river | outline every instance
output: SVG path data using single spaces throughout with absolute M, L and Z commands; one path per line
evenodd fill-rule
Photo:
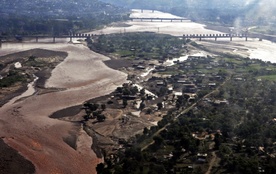
M 5 141 L 9 145 L 18 151 L 25 157 L 34 163 L 38 173 L 94 173 L 96 164 L 102 159 L 97 159 L 93 153 L 86 154 L 87 148 L 91 148 L 91 139 L 85 140 L 86 135 L 82 136 L 82 142 L 79 149 L 75 150 L 68 146 L 63 140 L 67 136 L 74 130 L 79 131 L 80 128 L 71 123 L 48 118 L 53 112 L 68 107 L 80 104 L 91 98 L 107 94 L 126 81 L 126 74 L 109 68 L 102 62 L 109 59 L 109 58 L 89 50 L 86 46 L 79 44 L 69 44 L 67 39 L 58 40 L 58 43 L 51 43 L 51 39 L 38 43 L 31 42 L 15 43 L 3 43 L 0 49 L 0 56 L 31 49 L 39 48 L 57 51 L 63 51 L 68 53 L 68 57 L 53 70 L 52 75 L 46 83 L 46 87 L 64 88 L 67 90 L 41 95 L 33 94 L 33 91 L 29 92 L 24 99 L 14 103 L 10 102 L 0 109 L 0 135 Z M 220 32 L 213 30 L 206 29 L 204 25 L 189 21 L 181 22 L 150 22 L 128 21 L 123 24 L 121 23 L 108 26 L 103 29 L 91 32 L 93 34 L 103 34 L 129 32 L 140 32 L 147 31 L 181 36 L 184 34 L 216 34 Z M 234 52 L 247 55 L 251 58 L 257 58 L 266 61 L 276 62 L 276 44 L 268 41 L 259 41 L 255 39 L 250 39 L 246 42 L 242 39 L 235 38 L 232 42 L 225 40 L 217 42 L 202 41 L 198 43 L 209 45 L 208 44 L 220 45 L 222 47 L 227 47 Z M 171 14 L 159 12 L 146 11 L 142 14 L 139 10 L 133 10 L 132 16 L 140 16 L 151 17 L 151 15 L 172 18 Z M 188 55 L 184 55 L 179 60 L 181 61 L 186 59 Z M 205 53 L 198 52 L 200 55 Z
M 190 21 L 178 22 L 162 21 L 147 22 L 133 21 L 128 21 L 123 23 L 108 26 L 103 29 L 90 32 L 90 34 L 109 34 L 113 33 L 136 32 L 153 32 L 165 34 L 169 34 L 175 36 L 183 36 L 183 34 L 222 34 L 221 32 L 213 30 L 207 29 L 205 25 L 197 23 Z M 232 42 L 228 41 L 231 39 L 218 39 L 218 42 L 211 42 L 215 49 L 216 46 L 228 48 L 238 54 L 251 58 L 255 58 L 276 63 L 276 43 L 271 42 L 266 40 L 260 41 L 257 39 L 249 38 L 247 43 L 244 38 L 233 38 Z M 168 13 L 163 13 L 156 10 L 153 14 L 151 10 L 144 10 L 142 14 L 140 10 L 133 10 L 131 16 L 132 17 L 143 17 L 147 18 L 151 17 L 158 18 L 176 18 L 179 17 Z M 203 44 L 210 45 L 210 40 L 212 39 L 200 41 L 197 40 L 198 43 Z
M 98 159 L 93 151 L 87 151 L 91 149 L 92 141 L 81 129 L 79 124 L 67 122 L 49 118 L 48 116 L 57 111 L 71 106 L 80 105 L 86 100 L 108 94 L 113 91 L 119 86 L 126 81 L 127 75 L 119 71 L 108 68 L 103 62 L 109 58 L 89 50 L 86 46 L 79 44 L 68 44 L 66 40 L 62 40 L 57 43 L 3 43 L 0 52 L 0 56 L 36 48 L 67 52 L 68 54 L 65 60 L 58 65 L 52 72 L 51 76 L 47 81 L 45 87 L 64 88 L 65 90 L 39 95 L 33 92 L 33 83 L 29 84 L 29 88 L 26 92 L 12 100 L 0 108 L 0 137 L 10 146 L 18 151 L 35 165 L 37 173 L 96 173 L 95 167 L 102 159 Z M 72 139 L 72 135 L 78 135 L 76 150 L 72 148 L 62 140 L 67 139 Z

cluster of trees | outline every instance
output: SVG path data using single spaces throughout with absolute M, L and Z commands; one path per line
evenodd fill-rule
M 104 104 L 98 105 L 100 104 L 95 103 L 86 102 L 83 106 L 85 110 L 86 114 L 83 118 L 84 118 L 85 121 L 88 121 L 90 119 L 95 119 L 96 117 L 97 121 L 101 122 L 105 121 L 106 118 L 104 114 L 101 113 L 106 109 L 106 105 Z
M 88 42 L 88 46 L 93 50 L 98 52 L 111 53 L 115 53 L 121 55 L 121 57 L 134 57 L 147 58 L 149 57 L 158 58 L 176 57 L 181 55 L 181 51 L 179 51 L 182 47 L 182 43 L 186 41 L 181 40 L 177 37 L 152 33 L 120 33 L 122 34 L 103 35 L 99 36 L 97 40 Z M 178 49 L 178 51 L 172 52 L 173 49 Z
M 26 81 L 26 77 L 25 76 L 20 74 L 19 72 L 12 70 L 10 71 L 9 71 L 8 75 L 5 77 L 1 79 L 0 80 L 0 86 L 1 88 L 5 87 L 9 87 L 18 82 L 24 82 Z
M 25 1 L 15 0 L 13 1 L 7 1 L 1 2 L 0 10 L 1 12 L 0 23 L 2 24 L 0 27 L 0 34 L 5 35 L 42 34 L 53 34 L 58 35 L 63 34 L 67 34 L 70 32 L 76 32 L 82 30 L 90 30 L 99 27 L 100 25 L 104 25 L 108 24 L 112 22 L 124 20 L 128 18 L 128 10 L 103 3 L 96 0 L 81 0 L 83 1 L 71 0 L 45 1 L 41 0 L 31 1 L 29 0 Z
M 229 89 L 234 89 L 233 98 L 229 105 L 219 106 L 211 106 L 197 110 L 192 110 L 180 117 L 177 122 L 172 122 L 172 116 L 168 115 L 160 122 L 155 126 L 150 129 L 145 128 L 142 135 L 137 136 L 137 142 L 143 142 L 147 137 L 151 137 L 158 130 L 170 122 L 171 124 L 157 136 L 153 136 L 154 142 L 147 150 L 143 151 L 134 147 L 127 150 L 124 156 L 120 162 L 114 169 L 111 165 L 110 170 L 120 173 L 129 172 L 152 172 L 149 166 L 155 166 L 158 173 L 170 173 L 174 166 L 180 160 L 182 155 L 188 152 L 189 156 L 193 158 L 197 153 L 202 151 L 202 141 L 192 137 L 192 132 L 201 131 L 211 132 L 215 130 L 220 130 L 222 134 L 216 133 L 214 141 L 215 143 L 215 148 L 219 150 L 219 154 L 221 159 L 221 169 L 233 173 L 256 173 L 260 170 L 264 170 L 267 173 L 274 173 L 276 166 L 274 159 L 264 153 L 260 154 L 258 147 L 263 145 L 268 153 L 276 153 L 273 143 L 276 139 L 275 131 L 276 123 L 272 122 L 275 115 L 274 102 L 270 101 L 275 97 L 275 82 L 267 82 L 269 90 L 263 88 L 263 83 L 256 83 L 256 79 L 247 79 L 248 83 L 239 83 L 235 81 L 229 82 L 223 90 L 226 94 Z M 247 97 L 247 95 L 256 95 L 266 93 L 263 101 L 246 101 L 248 100 L 240 101 L 240 98 Z M 169 159 L 164 159 L 163 155 L 159 155 L 161 149 L 165 150 L 168 146 L 173 147 L 172 154 L 174 155 Z M 241 87 L 247 87 L 247 90 L 240 90 Z M 242 141 L 232 140 L 236 137 Z M 208 117 L 204 121 L 202 117 Z M 252 85 L 253 82 L 258 85 Z M 270 104 L 265 101 L 269 100 Z M 263 159 L 260 155 L 265 156 Z

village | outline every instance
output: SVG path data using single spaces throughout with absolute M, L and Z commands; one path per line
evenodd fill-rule
M 87 134 L 93 138 L 92 148 L 99 158 L 105 158 L 105 170 L 115 170 L 111 168 L 126 158 L 135 163 L 141 155 L 146 159 L 141 160 L 146 164 L 144 172 L 150 170 L 149 162 L 154 159 L 156 167 L 154 170 L 166 171 L 170 169 L 172 173 L 195 172 L 199 173 L 216 170 L 221 173 L 226 168 L 230 170 L 232 161 L 241 160 L 249 160 L 254 163 L 253 159 L 254 154 L 258 156 L 257 160 L 261 159 L 265 162 L 259 161 L 256 169 L 261 173 L 270 169 L 264 165 L 266 161 L 274 160 L 276 153 L 275 146 L 272 140 L 266 139 L 262 141 L 251 136 L 246 129 L 253 129 L 257 126 L 247 121 L 258 116 L 250 114 L 257 112 L 263 115 L 267 115 L 261 122 L 264 127 L 260 133 L 266 136 L 273 135 L 273 127 L 275 123 L 275 118 L 273 114 L 268 115 L 267 112 L 272 110 L 271 106 L 274 100 L 274 92 L 273 88 L 276 71 L 275 64 L 255 59 L 244 58 L 239 55 L 209 52 L 202 46 L 196 45 L 194 41 L 178 39 L 165 36 L 168 42 L 172 41 L 177 44 L 173 46 L 166 46 L 166 55 L 162 50 L 152 43 L 158 44 L 159 40 L 155 38 L 151 41 L 147 41 L 150 45 L 140 43 L 141 47 L 124 47 L 127 43 L 114 48 L 112 52 L 103 52 L 113 59 L 105 61 L 106 65 L 121 71 L 128 75 L 127 82 L 118 87 L 110 94 L 85 101 L 82 105 L 76 106 L 59 111 L 51 115 L 50 118 L 71 122 L 80 123 Z M 63 141 L 73 148 L 77 149 L 77 141 L 72 137 L 65 137 Z M 56 91 L 53 89 L 44 89 L 38 86 L 44 82 L 38 82 L 36 86 L 38 90 L 38 95 Z M 41 60 L 28 53 L 27 59 L 30 63 Z M 22 62 L 23 67 L 16 67 L 17 61 L 11 68 L 20 73 L 26 65 Z M 230 166 L 220 167 L 223 162 Z M 244 158 L 239 157 L 240 154 L 247 154 Z M 260 111 L 260 106 L 268 108 Z M 147 32 L 146 36 L 156 35 Z M 98 44 L 95 39 L 93 44 Z M 115 39 L 119 36 L 111 36 Z M 159 164 L 165 164 L 162 168 Z M 139 37 L 143 41 L 143 36 Z M 151 51 L 148 47 L 152 47 Z
M 260 83 L 268 78 L 265 75 L 272 75 L 275 73 L 275 65 L 271 63 L 263 63 L 262 61 L 245 58 L 235 55 L 230 55 L 209 53 L 205 50 L 201 50 L 197 47 L 193 47 L 193 41 L 187 41 L 183 45 L 175 47 L 171 47 L 167 58 L 161 58 L 141 56 L 141 50 L 130 48 L 129 52 L 123 51 L 121 57 L 118 58 L 118 52 L 108 54 L 114 58 L 110 63 L 125 61 L 116 68 L 128 74 L 128 82 L 117 88 L 114 92 L 107 96 L 87 101 L 83 107 L 86 119 L 84 122 L 85 128 L 89 135 L 93 137 L 94 142 L 97 146 L 96 151 L 103 153 L 106 161 L 110 161 L 113 164 L 122 159 L 118 156 L 118 152 L 124 152 L 131 147 L 138 147 L 145 151 L 154 151 L 153 156 L 160 162 L 175 160 L 175 150 L 176 142 L 165 138 L 169 132 L 169 129 L 174 122 L 186 115 L 187 119 L 195 119 L 195 125 L 200 124 L 186 136 L 190 137 L 190 141 L 196 143 L 194 151 L 188 148 L 181 147 L 176 165 L 174 167 L 174 172 L 182 172 L 196 169 L 209 170 L 218 165 L 221 159 L 217 156 L 218 144 L 221 144 L 221 137 L 225 136 L 226 130 L 220 130 L 221 126 L 206 126 L 217 121 L 208 112 L 219 108 L 222 110 L 233 106 L 238 99 L 225 92 L 224 88 L 229 86 L 233 83 L 246 84 L 249 78 L 248 73 L 255 73 L 255 80 Z M 96 105 L 96 108 L 90 109 L 89 105 Z M 138 53 L 140 57 L 132 57 Z M 262 145 L 254 148 L 255 149 L 262 148 Z M 230 147 L 235 149 L 237 145 Z M 221 121 L 219 125 L 224 124 Z M 107 61 L 107 65 L 111 64 Z M 261 166 L 259 170 L 263 170 Z

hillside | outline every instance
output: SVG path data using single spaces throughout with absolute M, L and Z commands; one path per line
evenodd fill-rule
M 127 10 L 123 8 L 116 7 L 112 5 L 94 0 L 37 0 L 33 1 L 29 0 L 24 1 L 16 0 L 11 1 L 7 0 L 0 1 L 0 23 L 5 25 L 0 25 L 0 33 L 8 34 L 37 33 L 51 33 L 55 32 L 61 33 L 65 33 L 69 31 L 73 31 L 87 29 L 93 29 L 99 25 L 103 25 L 111 22 L 121 20 L 126 16 Z M 59 24 L 59 31 L 55 30 L 57 23 Z
M 168 12 L 172 13 L 176 15 L 187 17 L 195 21 L 204 22 L 212 22 L 212 24 L 218 24 L 216 23 L 232 26 L 237 24 L 245 26 L 249 26 L 262 25 L 260 26 L 275 24 L 275 14 L 274 10 L 276 7 L 276 2 L 272 2 L 268 0 L 230 0 L 226 1 L 218 0 L 192 0 L 153 0 L 149 1 L 145 0 L 126 0 L 128 1 L 120 0 L 101 0 L 101 1 L 124 7 L 133 8 L 154 9 Z

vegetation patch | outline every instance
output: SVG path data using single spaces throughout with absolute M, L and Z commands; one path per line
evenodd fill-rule
M 269 75 L 265 76 L 260 76 L 256 77 L 256 79 L 267 80 L 272 81 L 276 81 L 276 75 Z
M 274 157 L 276 153 L 275 144 L 275 106 L 275 79 L 276 70 L 275 64 L 255 59 L 244 58 L 239 55 L 215 52 L 204 47 L 194 42 L 179 40 L 179 45 L 169 46 L 167 51 L 165 45 L 177 38 L 164 35 L 158 35 L 150 33 L 144 33 L 140 36 L 136 33 L 121 35 L 104 35 L 89 44 L 92 49 L 98 48 L 105 53 L 114 54 L 103 47 L 113 43 L 112 37 L 117 38 L 113 47 L 116 54 L 121 51 L 129 51 L 133 53 L 125 57 L 121 55 L 117 58 L 122 60 L 126 58 L 133 59 L 133 67 L 128 67 L 123 70 L 129 74 L 129 80 L 142 86 L 144 90 L 135 90 L 131 84 L 125 84 L 112 94 L 114 98 L 109 100 L 105 107 L 121 106 L 122 110 L 134 109 L 133 104 L 142 101 L 137 109 L 149 119 L 154 118 L 157 113 L 161 116 L 156 125 L 146 126 L 137 134 L 133 137 L 117 141 L 122 147 L 113 156 L 105 155 L 105 164 L 98 165 L 97 169 L 98 173 L 204 173 L 208 172 L 227 173 L 257 173 L 261 171 L 272 174 L 276 166 Z M 187 53 L 191 49 L 199 49 L 212 54 L 214 56 L 189 56 L 185 62 L 176 61 L 172 66 L 167 66 L 163 63 L 175 55 Z M 91 119 L 96 118 L 86 102 L 84 106 L 86 113 L 85 122 L 88 126 Z M 146 95 L 146 89 L 157 95 L 156 100 Z M 128 117 L 126 113 L 126 117 L 120 118 L 121 123 L 129 122 L 133 117 Z M 154 70 L 144 77 L 140 75 L 147 70 L 154 67 Z M 163 46 L 158 46 L 158 42 L 165 39 Z M 164 48 L 167 54 L 161 54 Z M 104 122 L 110 121 L 107 116 Z M 107 149 L 103 147 L 103 152 Z

